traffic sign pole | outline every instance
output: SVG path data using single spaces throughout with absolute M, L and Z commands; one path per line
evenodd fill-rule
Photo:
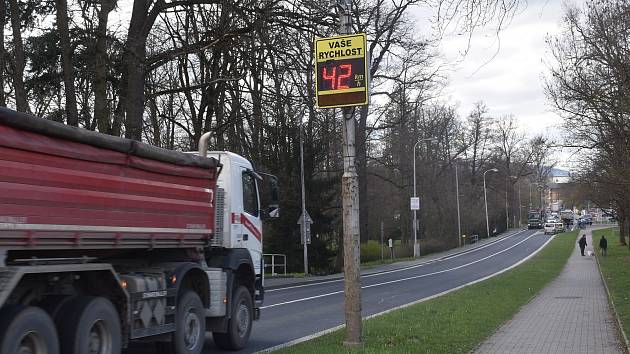
M 300 126 L 300 153 L 301 175 L 301 186 L 302 208 L 302 213 L 303 221 L 301 227 L 301 233 L 303 245 L 304 269 L 304 275 L 307 276 L 308 274 L 308 246 L 306 230 L 306 225 L 308 224 L 306 221 L 305 191 L 304 174 L 303 146 L 303 122 Z

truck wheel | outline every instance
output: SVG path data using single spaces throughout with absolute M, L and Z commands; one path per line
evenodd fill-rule
M 0 312 L 0 353 L 33 354 L 59 354 L 59 346 L 57 334 L 55 330 L 55 326 L 50 316 L 44 311 L 37 307 L 27 307 L 20 305 L 5 307 Z
M 61 352 L 65 354 L 119 354 L 121 350 L 121 331 L 118 313 L 112 303 L 104 297 L 95 297 L 83 296 L 67 302 L 60 310 L 56 319 L 59 335 Z
M 251 332 L 253 316 L 253 307 L 251 295 L 247 288 L 243 286 L 239 286 L 236 290 L 233 296 L 231 318 L 228 323 L 228 333 L 219 333 L 213 332 L 213 338 L 216 345 L 221 349 L 234 350 L 241 350 L 247 343 Z
M 156 349 L 159 354 L 199 354 L 203 350 L 205 339 L 205 317 L 203 305 L 197 293 L 189 289 L 181 295 L 178 301 L 176 319 L 176 330 L 173 334 L 170 342 L 156 342 Z

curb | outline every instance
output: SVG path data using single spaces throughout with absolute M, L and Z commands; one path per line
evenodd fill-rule
M 603 274 L 599 260 L 599 257 L 596 252 L 595 258 L 598 266 L 598 270 L 608 297 L 608 299 L 612 308 L 614 316 L 616 320 L 617 324 L 617 328 L 620 333 L 625 343 L 625 349 L 624 347 L 626 353 L 630 353 L 630 342 L 624 331 L 622 322 L 621 321 L 609 289 L 607 283 Z
M 493 240 L 489 242 L 483 243 L 475 247 L 447 254 L 433 259 L 429 259 L 415 263 L 414 264 L 385 270 L 371 272 L 367 272 L 360 276 L 367 275 L 378 274 L 380 273 L 407 268 L 407 267 L 433 263 L 442 260 L 457 256 L 458 255 L 475 250 L 477 248 L 495 243 L 504 238 L 512 236 L 528 229 L 517 229 L 512 232 L 497 237 Z M 297 286 L 322 283 L 325 282 L 342 280 L 344 279 L 343 272 L 340 275 L 324 279 L 303 280 L 288 284 L 269 286 L 265 286 L 265 290 L 273 290 Z

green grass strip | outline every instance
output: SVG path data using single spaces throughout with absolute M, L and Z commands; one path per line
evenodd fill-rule
M 487 280 L 461 289 L 443 296 L 371 319 L 363 321 L 363 331 L 364 347 L 360 349 L 348 349 L 342 345 L 346 330 L 340 330 L 279 351 L 281 353 L 406 353 L 467 353 L 488 337 L 504 323 L 513 317 L 520 307 L 528 302 L 548 283 L 560 273 L 576 243 L 577 231 L 557 235 L 548 246 L 531 259 L 516 268 Z
M 619 228 L 611 228 L 609 229 L 599 230 L 593 231 L 593 246 L 596 250 L 597 255 L 601 271 L 608 288 L 616 310 L 623 327 L 626 337 L 630 337 L 630 256 L 630 252 L 627 246 L 619 245 Z M 599 240 L 603 234 L 608 239 L 608 255 L 603 257 L 599 248 Z

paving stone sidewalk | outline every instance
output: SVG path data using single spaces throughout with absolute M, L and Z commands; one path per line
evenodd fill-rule
M 472 353 L 488 354 L 493 353 L 530 353 L 535 354 L 554 353 L 583 353 L 587 354 L 602 353 L 625 353 L 617 334 L 616 322 L 609 307 L 606 293 L 594 255 L 589 257 L 587 252 L 593 250 L 593 242 L 590 230 L 581 230 L 580 235 L 587 234 L 586 256 L 581 256 L 577 242 L 574 250 L 561 274 L 540 292 L 541 293 L 519 311 L 514 318 L 504 325 L 493 335 Z

